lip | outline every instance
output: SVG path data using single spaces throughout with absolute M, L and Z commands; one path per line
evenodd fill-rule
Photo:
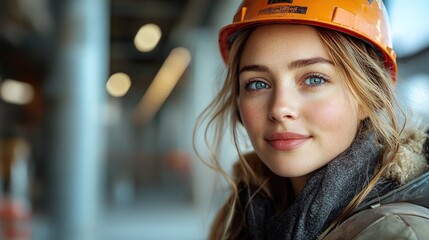
M 268 135 L 267 135 L 265 139 L 270 146 L 275 150 L 282 151 L 290 151 L 300 147 L 300 146 L 306 142 L 310 139 L 311 139 L 311 136 L 292 132 L 273 132 Z

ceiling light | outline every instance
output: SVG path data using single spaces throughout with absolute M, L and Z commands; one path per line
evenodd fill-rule
M 148 122 L 158 111 L 167 98 L 171 93 L 178 81 L 185 71 L 189 64 L 191 60 L 191 55 L 188 49 L 184 48 L 174 48 L 170 53 L 144 95 L 140 101 L 136 114 L 136 118 L 142 123 Z
M 129 76 L 127 74 L 123 73 L 114 73 L 109 79 L 106 84 L 106 88 L 109 94 L 114 97 L 121 97 L 125 95 L 128 91 L 131 85 L 131 81 Z
M 142 26 L 137 33 L 134 39 L 134 43 L 137 49 L 142 52 L 148 52 L 153 50 L 157 45 L 162 35 L 161 30 L 158 25 L 152 24 L 147 24 L 143 26 Z
M 0 94 L 2 98 L 4 101 L 9 103 L 21 105 L 28 104 L 33 99 L 34 95 L 34 91 L 33 86 L 27 83 L 22 82 L 10 79 L 6 79 L 2 84 L 1 87 Z

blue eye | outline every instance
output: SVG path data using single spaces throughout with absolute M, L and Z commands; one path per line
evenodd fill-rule
M 307 77 L 304 81 L 304 84 L 310 86 L 318 86 L 324 84 L 326 82 L 326 78 L 322 76 L 316 75 L 315 75 Z
M 245 88 L 248 90 L 256 90 L 256 91 L 258 90 L 265 89 L 269 88 L 269 85 L 266 83 L 262 81 L 253 81 L 245 85 Z

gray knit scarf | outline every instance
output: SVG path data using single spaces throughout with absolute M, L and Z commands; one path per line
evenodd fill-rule
M 279 239 L 315 239 L 330 225 L 333 220 L 337 218 L 354 196 L 363 189 L 374 175 L 374 171 L 377 165 L 380 152 L 380 148 L 375 144 L 372 132 L 368 132 L 355 139 L 349 148 L 334 159 L 328 164 L 319 170 L 309 179 L 304 188 L 294 201 L 283 213 L 276 215 L 274 213 L 271 201 L 258 194 L 251 199 L 250 206 L 246 211 L 246 225 L 247 233 L 250 239 L 257 240 L 268 239 L 272 240 Z M 387 192 L 393 188 L 393 184 L 385 181 L 381 181 L 365 200 L 370 200 L 383 192 Z

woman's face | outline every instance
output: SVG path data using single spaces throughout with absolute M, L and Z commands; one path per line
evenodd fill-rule
M 327 54 L 317 33 L 313 28 L 307 26 L 283 24 L 275 24 L 256 28 L 250 36 L 244 47 L 239 66 L 239 87 L 238 106 L 243 124 L 253 145 L 255 151 L 264 163 L 276 174 L 286 177 L 296 177 L 306 175 L 325 165 L 342 152 L 349 147 L 355 137 L 360 120 L 367 117 L 360 113 L 357 102 L 346 89 L 344 81 L 337 72 L 333 62 Z

